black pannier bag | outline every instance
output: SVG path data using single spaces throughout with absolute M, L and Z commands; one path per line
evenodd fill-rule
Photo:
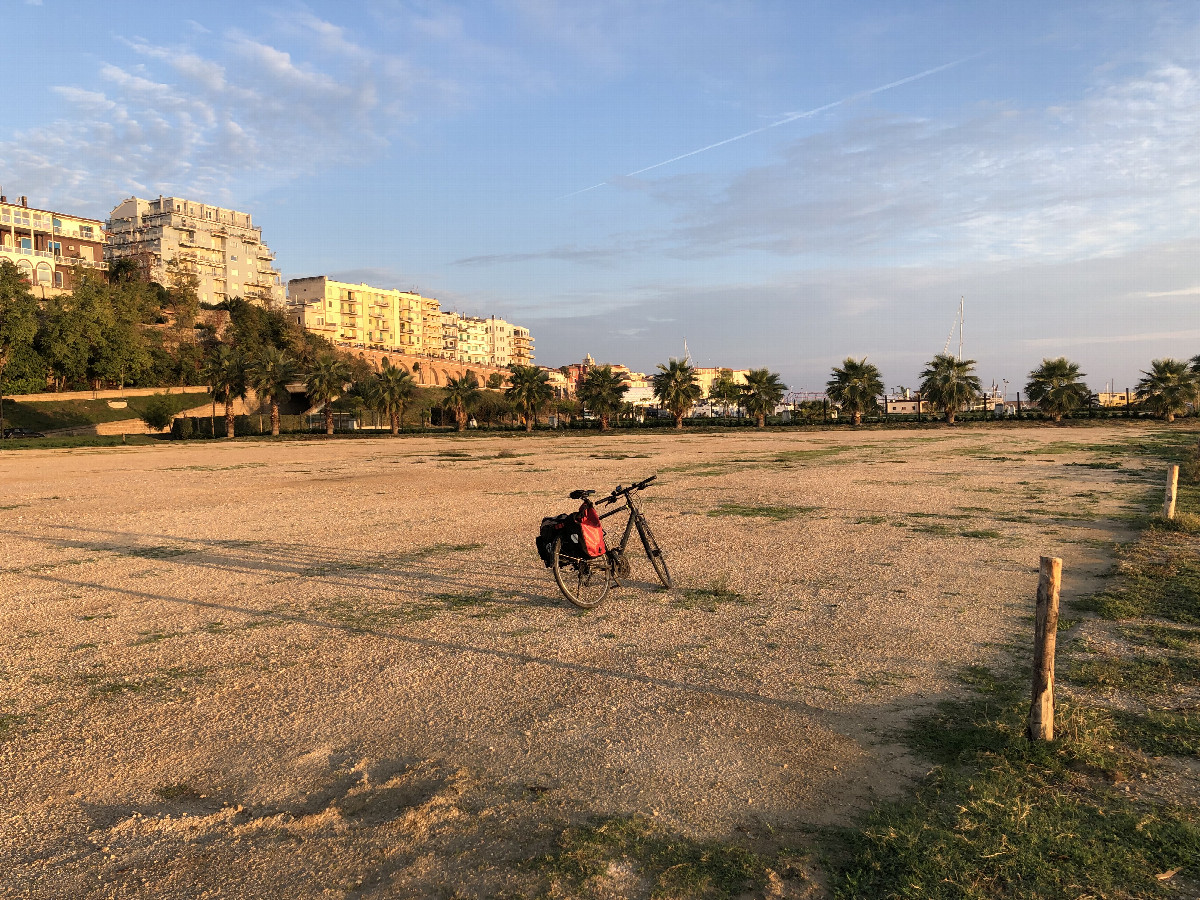
M 563 555 L 581 558 L 587 556 L 580 525 L 573 514 L 561 514 L 555 517 L 543 518 L 536 542 L 538 553 L 547 568 L 553 565 L 554 540 L 561 534 L 563 538 Z

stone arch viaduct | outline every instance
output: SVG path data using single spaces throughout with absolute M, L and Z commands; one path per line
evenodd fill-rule
M 343 351 L 370 364 L 374 370 L 379 371 L 385 358 L 394 366 L 398 365 L 410 371 L 419 384 L 426 386 L 444 386 L 450 378 L 463 377 L 469 370 L 474 373 L 482 386 L 491 374 L 498 373 L 507 379 L 509 369 L 430 356 L 405 354 L 397 352 L 341 345 Z

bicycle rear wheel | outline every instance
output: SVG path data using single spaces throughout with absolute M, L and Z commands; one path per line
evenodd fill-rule
M 638 532 L 647 555 L 661 584 L 666 588 L 670 588 L 672 584 L 671 578 L 663 552 L 657 543 L 647 521 L 639 515 L 636 521 Z
M 563 595 L 575 606 L 585 609 L 592 609 L 604 600 L 609 590 L 611 582 L 607 557 L 600 557 L 593 560 L 582 559 L 562 554 L 562 537 L 557 537 L 553 549 L 552 569 L 555 580 Z

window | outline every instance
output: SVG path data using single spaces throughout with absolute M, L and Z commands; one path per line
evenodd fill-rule
M 32 238 L 20 238 L 20 245 L 21 249 L 26 250 L 32 250 Z
M 55 270 L 54 277 L 54 286 L 57 288 L 61 288 L 64 286 L 63 281 L 63 273 Z
M 51 252 L 56 256 L 62 256 L 62 246 L 61 242 L 51 241 L 47 245 L 47 250 Z
M 93 227 L 88 225 L 81 225 L 79 229 L 80 237 L 84 239 L 93 239 Z
M 31 263 L 27 260 L 21 259 L 17 264 L 20 275 L 28 281 L 32 283 L 32 278 L 33 268 Z
M 36 271 L 37 283 L 43 285 L 48 285 L 52 283 L 52 269 L 48 263 L 43 262 L 38 264 Z
M 53 228 L 55 233 L 60 233 L 62 228 L 62 220 L 56 217 L 53 217 L 52 222 Z

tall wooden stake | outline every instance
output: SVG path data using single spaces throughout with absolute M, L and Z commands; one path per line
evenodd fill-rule
M 1162 513 L 1164 519 L 1170 520 L 1174 518 L 1175 512 L 1177 493 L 1177 488 L 1179 469 L 1179 465 L 1171 465 L 1168 469 L 1164 501 Z
M 1054 679 L 1056 636 L 1059 612 L 1059 596 L 1062 566 L 1061 558 L 1041 557 L 1037 593 L 1031 705 L 1026 733 L 1030 741 L 1051 741 L 1054 737 Z

